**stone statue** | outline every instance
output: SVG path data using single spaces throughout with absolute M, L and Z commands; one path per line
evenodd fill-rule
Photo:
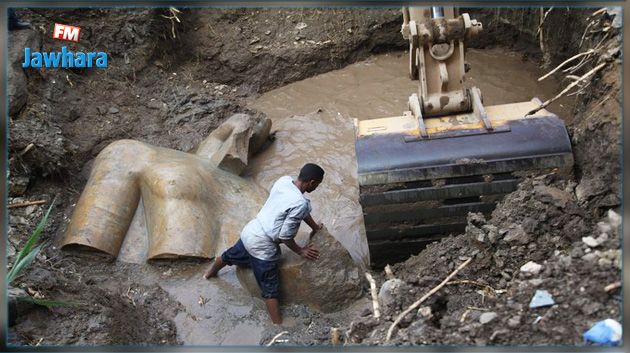
M 229 243 L 238 239 L 242 227 L 256 214 L 266 197 L 266 192 L 253 183 L 239 176 L 247 166 L 249 158 L 268 140 L 271 123 L 270 119 L 241 114 L 235 114 L 211 133 L 198 147 L 194 154 L 158 147 L 132 140 L 120 140 L 112 143 L 102 150 L 96 158 L 88 181 L 75 209 L 62 242 L 63 249 L 82 248 L 99 251 L 116 258 L 127 239 L 148 239 L 148 244 L 130 243 L 125 256 L 136 262 L 146 259 L 189 257 L 214 258 L 219 240 Z
M 102 150 L 96 158 L 88 181 L 80 197 L 61 243 L 63 250 L 76 249 L 100 252 L 123 261 L 140 263 L 148 259 L 213 258 L 223 249 L 236 242 L 243 227 L 254 218 L 266 199 L 267 192 L 252 181 L 240 176 L 248 164 L 250 157 L 268 141 L 271 124 L 269 119 L 236 113 L 210 134 L 198 147 L 194 153 L 187 153 L 131 140 L 120 140 L 112 143 Z M 281 282 L 286 284 L 280 290 L 282 301 L 299 302 L 321 311 L 334 311 L 361 296 L 361 271 L 346 249 L 326 231 L 322 230 L 312 238 L 316 246 L 325 250 L 317 261 L 305 261 L 284 248 L 280 270 Z M 244 286 L 255 296 L 258 291 L 251 270 L 239 269 L 237 273 Z M 295 239 L 300 242 L 311 240 Z

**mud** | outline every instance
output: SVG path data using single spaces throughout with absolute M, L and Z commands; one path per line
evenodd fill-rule
M 619 234 L 612 229 L 606 242 L 593 250 L 581 241 L 581 236 L 599 236 L 598 222 L 606 220 L 607 209 L 620 205 L 619 125 L 620 69 L 618 56 L 610 54 L 609 64 L 583 92 L 548 108 L 568 121 L 578 163 L 571 181 L 555 175 L 531 179 L 502 203 L 491 219 L 471 218 L 467 233 L 432 245 L 418 256 L 394 267 L 394 274 L 405 283 L 390 298 L 389 311 L 380 322 L 372 318 L 367 287 L 359 301 L 333 314 L 322 314 L 297 304 L 283 305 L 284 327 L 271 325 L 262 303 L 241 287 L 233 269 L 223 270 L 219 278 L 208 283 L 200 278 L 206 263 L 170 263 L 130 264 L 61 253 L 54 242 L 62 233 L 91 167 L 91 160 L 111 141 L 128 137 L 163 147 L 189 151 L 232 113 L 262 111 L 274 120 L 277 141 L 246 174 L 267 189 L 279 175 L 294 173 L 303 161 L 297 155 L 311 156 L 327 170 L 326 181 L 312 196 L 316 218 L 321 219 L 358 260 L 365 262 L 364 233 L 354 187 L 334 189 L 339 185 L 356 185 L 351 119 L 400 115 L 416 86 L 407 79 L 407 57 L 402 51 L 371 57 L 374 53 L 407 47 L 398 32 L 401 20 L 398 9 L 225 9 L 183 10 L 173 38 L 168 9 L 116 9 L 64 10 L 19 10 L 18 15 L 45 29 L 51 22 L 72 23 L 88 29 L 80 48 L 110 51 L 112 69 L 100 72 L 49 70 L 25 72 L 26 97 L 18 95 L 10 119 L 10 202 L 56 198 L 54 214 L 44 231 L 44 240 L 53 241 L 14 285 L 43 297 L 73 303 L 70 307 L 34 310 L 21 317 L 9 331 L 9 343 L 19 345 L 102 344 L 264 344 L 281 331 L 290 331 L 277 345 L 329 344 L 331 327 L 348 334 L 346 343 L 378 344 L 581 344 L 580 334 L 598 319 L 620 318 L 620 290 L 602 291 L 603 287 L 619 279 Z M 518 54 L 496 47 L 491 40 L 470 51 L 471 78 L 482 89 L 485 105 L 501 103 L 495 97 L 512 101 L 527 100 L 545 90 L 542 100 L 558 92 L 558 81 L 537 86 L 535 80 L 543 73 L 536 66 L 544 55 L 525 39 L 527 26 L 492 26 L 489 21 L 483 26 Z M 432 298 L 420 315 L 406 318 L 391 342 L 384 342 L 384 332 L 398 313 L 431 288 L 467 256 L 475 259 L 456 279 L 470 279 L 504 292 L 481 291 L 474 285 L 451 285 Z M 42 206 L 10 209 L 8 236 L 8 264 L 12 261 L 45 210 Z M 39 31 L 10 32 L 10 52 L 35 39 L 45 51 L 59 44 Z M 557 63 L 577 53 L 579 37 L 559 30 L 558 37 L 550 63 Z M 621 45 L 615 30 L 590 34 L 581 49 L 605 42 L 607 51 Z M 532 293 L 540 288 L 549 290 L 559 305 L 546 309 L 527 309 Z M 368 60 L 329 75 L 317 76 L 256 98 L 267 90 L 364 59 Z M 531 259 L 544 265 L 538 277 L 522 277 L 519 266 Z M 490 323 L 480 324 L 481 311 L 498 314 Z M 554 26 L 582 15 L 576 11 L 564 20 L 559 9 Z M 574 33 L 583 33 L 584 21 L 575 21 Z M 507 80 L 528 88 L 518 93 Z M 382 286 L 386 276 L 377 273 L 377 286 Z M 562 193 L 545 191 L 540 186 L 557 188 Z M 596 62 L 589 62 L 583 70 L 591 69 Z
M 402 52 L 381 55 L 345 68 L 298 82 L 267 92 L 250 104 L 249 108 L 264 112 L 272 120 L 276 138 L 274 144 L 258 156 L 246 173 L 253 176 L 259 184 L 268 189 L 279 176 L 296 173 L 306 158 L 322 166 L 326 172 L 325 181 L 310 197 L 315 205 L 313 213 L 315 218 L 325 223 L 332 233 L 350 252 L 354 259 L 365 265 L 369 263 L 369 255 L 359 198 L 354 145 L 355 140 L 353 119 L 364 120 L 401 115 L 406 110 L 409 95 L 418 91 L 417 83 L 408 79 L 408 57 Z M 469 50 L 467 60 L 472 67 L 467 76 L 467 84 L 479 86 L 484 96 L 484 104 L 490 105 L 528 101 L 535 96 L 545 101 L 557 94 L 558 84 L 555 80 L 536 82 L 545 73 L 532 62 L 524 62 L 517 55 L 499 48 L 487 50 Z M 571 101 L 561 100 L 552 104 L 548 109 L 562 117 L 571 115 Z

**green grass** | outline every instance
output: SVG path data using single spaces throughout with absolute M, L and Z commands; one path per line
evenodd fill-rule
M 54 199 L 48 209 L 17 256 L 12 267 L 7 274 L 6 279 L 6 284 L 11 284 L 34 260 L 47 243 L 43 243 L 36 245 L 44 229 L 49 217 L 51 211 L 54 205 L 55 201 Z M 70 306 L 75 304 L 65 302 L 45 299 L 38 299 L 27 295 L 17 299 L 26 301 L 49 308 L 54 307 Z
M 7 284 L 11 284 L 21 273 L 25 269 L 33 262 L 41 250 L 46 245 L 43 243 L 35 246 L 39 239 L 41 234 L 43 231 L 47 222 L 51 211 L 54 205 L 55 200 L 53 200 L 47 211 L 34 230 L 24 246 L 18 254 L 13 265 L 7 274 L 6 281 Z

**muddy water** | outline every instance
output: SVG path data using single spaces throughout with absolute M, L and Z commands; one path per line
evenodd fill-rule
M 267 189 L 282 175 L 296 175 L 300 167 L 308 161 L 320 164 L 326 171 L 324 182 L 316 191 L 306 197 L 312 198 L 314 219 L 324 222 L 333 235 L 346 247 L 357 262 L 367 264 L 369 256 L 359 203 L 352 118 L 367 119 L 398 115 L 406 109 L 407 97 L 418 88 L 407 77 L 407 57 L 403 53 L 378 56 L 337 71 L 318 76 L 271 91 L 251 102 L 250 106 L 266 113 L 273 121 L 273 128 L 276 132 L 276 140 L 270 147 L 255 158 L 245 175 Z M 261 300 L 250 296 L 239 283 L 233 267 L 223 269 L 218 278 L 207 281 L 201 278 L 205 265 L 176 269 L 167 276 L 162 275 L 159 284 L 184 307 L 175 318 L 178 339 L 187 345 L 257 345 L 265 338 L 285 330 L 292 332 L 302 329 L 299 322 L 304 318 L 286 317 L 284 327 L 278 327 L 270 323 Z M 542 73 L 534 64 L 522 62 L 519 57 L 498 50 L 476 51 L 470 50 L 468 59 L 472 66 L 469 81 L 481 87 L 486 105 L 530 100 L 534 96 L 546 99 L 554 95 L 558 87 L 553 82 L 540 85 L 535 81 Z M 560 114 L 563 107 L 551 106 L 550 110 Z M 350 316 L 355 314 L 341 312 L 325 315 Z M 309 228 L 303 226 L 300 232 L 303 237 Z M 519 86 L 511 86 L 507 82 L 518 82 Z
M 321 165 L 326 172 L 324 181 L 316 191 L 308 196 L 312 201 L 314 218 L 324 223 L 335 237 L 345 246 L 356 261 L 365 264 L 369 262 L 369 256 L 358 198 L 358 191 L 354 142 L 353 118 L 361 120 L 400 115 L 406 108 L 408 96 L 417 90 L 417 83 L 408 79 L 407 54 L 401 53 L 376 56 L 343 69 L 291 84 L 267 93 L 251 103 L 251 107 L 264 112 L 272 119 L 277 138 L 272 146 L 257 157 L 247 173 L 268 190 L 275 180 L 283 175 L 295 176 L 304 162 L 313 162 Z M 534 63 L 522 61 L 520 57 L 496 48 L 496 50 L 469 50 L 467 59 L 472 68 L 467 77 L 467 84 L 480 87 L 486 105 L 527 101 L 536 96 L 543 100 L 553 97 L 558 91 L 558 83 L 549 81 L 537 82 L 537 78 L 544 74 Z M 548 108 L 561 116 L 567 113 L 567 107 L 556 104 Z

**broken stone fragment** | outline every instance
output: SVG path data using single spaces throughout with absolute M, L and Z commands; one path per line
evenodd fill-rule
M 351 343 L 361 343 L 367 336 L 371 332 L 373 328 L 377 326 L 379 322 L 377 318 L 371 317 L 366 318 L 362 318 L 357 321 L 353 321 L 350 325 L 350 329 L 345 333 Z
M 536 291 L 530 302 L 529 307 L 532 308 L 536 308 L 554 305 L 555 303 L 550 293 L 546 290 L 536 290 Z
M 13 197 L 22 196 L 26 192 L 29 182 L 29 177 L 13 177 L 9 178 L 9 196 Z
M 513 328 L 520 326 L 521 322 L 521 316 L 519 315 L 518 315 L 511 317 L 508 321 L 508 327 Z
M 608 216 L 609 222 L 612 228 L 616 230 L 621 225 L 622 221 L 622 220 L 621 216 L 611 209 L 608 212 Z
M 280 300 L 284 302 L 301 303 L 321 312 L 331 312 L 341 310 L 361 296 L 362 292 L 362 278 L 361 271 L 348 252 L 327 230 L 319 230 L 312 238 L 311 243 L 321 252 L 318 260 L 313 261 L 302 258 L 282 244 L 282 257 L 280 267 Z M 251 294 L 260 298 L 260 291 L 252 271 L 246 268 L 238 268 L 236 272 L 239 279 L 243 285 Z M 300 243 L 299 239 L 295 240 Z
M 22 289 L 9 286 L 7 293 L 7 297 L 8 301 L 7 305 L 8 309 L 8 322 L 9 326 L 13 326 L 19 317 L 24 315 L 34 307 L 33 303 L 30 296 Z
M 608 240 L 608 236 L 606 233 L 602 233 L 599 237 L 595 238 L 591 236 L 583 237 L 582 238 L 583 243 L 592 248 L 600 246 L 603 243 L 607 240 Z
M 542 185 L 538 185 L 534 187 L 534 192 L 538 195 L 540 200 L 546 203 L 550 203 L 559 208 L 564 208 L 568 202 L 572 200 L 572 196 L 567 192 L 554 187 L 546 186 Z
M 402 294 L 404 282 L 399 279 L 390 279 L 383 283 L 378 294 L 378 298 L 380 303 L 386 311 L 386 312 L 394 308 L 396 302 L 396 298 L 399 298 Z
M 481 314 L 479 318 L 479 322 L 482 324 L 486 324 L 490 322 L 495 319 L 498 315 L 497 313 L 493 312 L 487 312 L 482 314 Z
M 41 36 L 38 31 L 30 30 L 9 31 L 9 43 L 11 43 L 11 50 L 8 51 L 8 75 L 7 88 L 9 108 L 9 116 L 14 117 L 27 105 L 28 97 L 27 76 L 21 64 L 24 62 L 24 48 L 30 48 L 33 50 L 40 50 L 41 46 Z
M 529 275 L 534 275 L 534 276 L 539 274 L 543 266 L 532 261 L 530 261 L 524 265 L 520 268 L 520 272 Z
M 246 114 L 235 114 L 213 131 L 207 139 L 201 143 L 198 148 L 198 152 L 210 156 L 211 161 L 220 168 L 237 175 L 241 174 L 249 163 L 249 159 L 254 152 L 258 151 L 267 140 L 271 126 L 271 120 Z
M 508 243 L 516 243 L 524 245 L 529 243 L 531 240 L 531 236 L 525 231 L 521 225 L 517 225 L 517 226 L 509 229 L 503 240 Z

